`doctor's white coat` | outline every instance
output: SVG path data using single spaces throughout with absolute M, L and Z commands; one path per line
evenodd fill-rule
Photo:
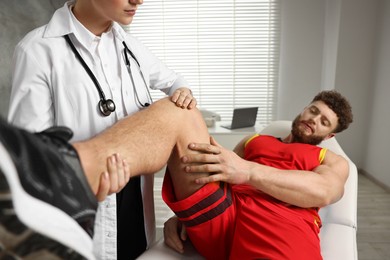
M 32 131 L 41 131 L 51 126 L 61 125 L 70 127 L 74 132 L 73 142 L 89 138 L 109 127 L 118 120 L 139 110 L 135 99 L 133 87 L 124 61 L 122 41 L 126 41 L 127 45 L 136 56 L 146 81 L 151 88 L 160 89 L 170 96 L 179 87 L 188 86 L 187 82 L 179 75 L 168 68 L 153 55 L 147 48 L 136 39 L 128 34 L 117 24 L 113 22 L 112 33 L 116 46 L 118 61 L 113 63 L 118 67 L 118 85 L 113 84 L 109 79 L 109 70 L 101 68 L 108 64 L 101 65 L 88 53 L 85 41 L 75 27 L 68 2 L 63 7 L 57 10 L 48 24 L 34 30 L 25 36 L 15 49 L 14 58 L 13 81 L 8 119 L 11 123 Z M 95 253 L 98 259 L 116 259 L 116 204 L 115 195 L 111 195 L 107 200 L 100 204 L 95 227 L 94 246 Z M 98 79 L 107 99 L 113 99 L 116 104 L 116 111 L 107 117 L 101 116 L 97 105 L 100 98 L 97 90 L 91 79 L 75 56 L 63 36 L 70 33 L 72 41 Z M 148 244 L 152 243 L 155 237 L 155 226 L 153 196 L 153 176 L 142 177 L 141 186 L 143 197 L 145 221 L 145 226 Z M 148 100 L 146 91 L 136 63 L 131 59 L 132 73 L 140 100 Z

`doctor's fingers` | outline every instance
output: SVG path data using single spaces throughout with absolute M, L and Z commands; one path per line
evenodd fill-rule
M 192 95 L 189 89 L 185 88 L 180 88 L 175 91 L 171 98 L 172 102 L 174 102 L 178 107 L 191 109 L 192 108 L 196 106 L 197 102 L 195 98 Z
M 192 100 L 191 98 L 186 106 L 188 108 L 186 109 L 191 109 L 196 107 L 197 106 L 197 102 L 196 98 L 192 96 Z M 188 97 L 187 97 L 188 99 L 190 98 Z
M 110 186 L 109 193 L 111 194 L 118 190 L 118 169 L 117 165 L 116 158 L 115 154 L 110 156 L 107 159 L 107 168 L 109 176 L 110 182 Z
M 96 194 L 96 199 L 100 202 L 104 200 L 107 196 L 109 192 L 110 186 L 110 182 L 108 174 L 108 172 L 105 172 L 101 174 L 100 178 L 100 182 L 97 193 Z
M 114 192 L 118 193 L 120 191 L 125 187 L 129 180 L 131 175 L 130 168 L 126 160 L 122 159 L 119 154 L 116 154 L 117 170 L 117 188 Z
M 127 161 L 122 160 L 119 154 L 115 154 L 107 158 L 107 167 L 109 175 L 110 181 L 110 188 L 109 192 L 110 194 L 120 192 L 127 183 L 130 177 L 130 173 L 129 168 L 126 162 Z
M 192 94 L 191 90 L 190 90 L 186 88 L 185 89 L 180 91 L 180 95 L 178 102 L 181 102 L 181 107 L 184 108 L 190 109 L 195 107 L 197 103 L 197 101 L 195 97 Z M 181 101 L 179 101 L 179 100 L 183 100 Z
M 186 92 L 184 91 L 179 88 L 180 89 L 175 90 L 172 96 L 171 97 L 171 101 L 177 105 L 177 106 L 181 106 L 186 95 L 190 93 L 189 90 L 187 94 L 182 94 Z

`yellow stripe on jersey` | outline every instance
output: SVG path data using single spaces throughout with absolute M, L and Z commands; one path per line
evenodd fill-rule
M 325 157 L 327 150 L 326 148 L 322 148 L 319 155 L 319 163 L 320 161 L 321 165 Z
M 259 134 L 255 134 L 247 140 L 244 145 L 245 148 L 249 142 L 255 138 L 261 135 Z

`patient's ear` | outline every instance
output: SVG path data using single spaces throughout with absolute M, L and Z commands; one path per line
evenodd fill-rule
M 325 140 L 329 139 L 335 136 L 337 134 L 333 133 L 331 133 L 327 135 L 324 139 Z

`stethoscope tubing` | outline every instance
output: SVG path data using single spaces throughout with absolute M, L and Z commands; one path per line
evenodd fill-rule
M 151 104 L 147 102 L 143 104 L 142 103 L 139 98 L 138 93 L 136 89 L 134 80 L 132 75 L 130 61 L 127 55 L 128 52 L 137 64 L 138 66 L 139 72 L 144 83 L 148 95 L 148 99 L 152 102 L 151 103 L 153 102 L 149 89 L 145 80 L 145 78 L 141 69 L 140 63 L 139 63 L 137 59 L 133 53 L 127 46 L 125 42 L 123 41 L 122 43 L 125 49 L 124 51 L 125 61 L 126 66 L 132 82 L 133 88 L 138 104 L 142 107 L 146 107 L 150 105 Z
M 125 61 L 128 72 L 132 83 L 135 96 L 137 102 L 140 107 L 144 108 L 150 105 L 153 101 L 145 79 L 141 69 L 140 64 L 133 53 L 127 46 L 123 40 Z M 101 112 L 104 116 L 108 116 L 113 112 L 115 111 L 115 105 L 114 101 L 110 99 L 106 99 L 105 95 L 97 79 L 80 54 L 75 47 L 71 40 L 69 35 L 65 35 L 65 38 L 75 55 L 82 65 L 93 82 L 99 94 L 100 98 L 98 105 Z M 140 101 L 133 77 L 131 71 L 130 65 L 130 61 L 127 55 L 128 52 L 137 64 L 139 68 L 139 72 L 144 83 L 148 96 L 150 103 L 147 102 L 143 103 Z
M 99 93 L 100 99 L 102 100 L 106 100 L 105 95 L 97 79 L 80 54 L 76 49 L 69 36 L 70 35 L 65 35 L 65 38 L 74 53 L 84 68 L 95 85 Z

